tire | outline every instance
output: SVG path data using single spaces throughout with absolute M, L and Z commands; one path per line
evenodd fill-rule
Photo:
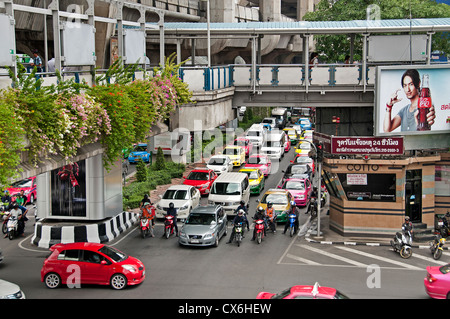
M 295 230 L 296 229 L 292 226 L 290 226 L 290 237 L 293 237 Z
M 115 274 L 111 277 L 110 282 L 110 284 L 112 288 L 116 290 L 120 290 L 126 287 L 127 285 L 127 278 L 122 274 Z
M 60 287 L 61 285 L 61 277 L 56 273 L 47 273 L 44 278 L 44 282 L 47 288 L 51 289 L 55 289 Z
M 7 233 L 7 223 L 3 223 L 2 226 L 2 233 L 5 234 Z
M 165 236 L 167 240 L 170 236 L 170 232 L 172 231 L 168 228 L 166 228 Z
M 260 244 L 261 244 L 262 240 L 262 233 L 260 232 L 261 233 L 257 233 L 257 243 Z
M 220 246 L 219 245 L 219 236 L 216 236 L 213 246 L 216 247 Z
M 437 260 L 441 257 L 442 253 L 442 250 L 440 249 L 436 249 L 433 255 L 433 257 L 436 261 Z
M 14 239 L 14 235 L 15 231 L 13 231 L 13 230 L 9 232 L 8 237 L 11 241 L 12 240 Z
M 146 236 L 146 231 L 145 230 L 141 228 L 141 234 L 142 238 L 145 238 Z
M 400 249 L 400 255 L 402 258 L 407 259 L 411 257 L 412 255 L 412 249 L 410 247 L 404 246 Z

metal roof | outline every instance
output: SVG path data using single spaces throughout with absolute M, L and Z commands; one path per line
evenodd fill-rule
M 342 21 L 307 21 L 285 22 L 251 22 L 229 23 L 210 23 L 210 34 L 240 35 L 275 34 L 322 34 L 375 33 L 398 32 L 429 32 L 450 31 L 450 18 L 430 18 L 428 19 L 402 19 L 380 20 L 364 20 Z M 164 33 L 177 35 L 188 34 L 203 34 L 207 32 L 207 23 L 177 22 L 164 23 Z M 156 30 L 147 30 L 147 32 L 160 32 Z

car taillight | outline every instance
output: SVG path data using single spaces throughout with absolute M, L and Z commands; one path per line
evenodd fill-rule
M 430 274 L 428 272 L 427 277 L 427 279 L 429 283 L 432 283 L 436 281 L 437 279 Z

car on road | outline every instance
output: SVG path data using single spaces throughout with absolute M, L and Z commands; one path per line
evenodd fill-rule
M 229 156 L 233 164 L 233 166 L 238 166 L 236 167 L 242 166 L 243 163 L 245 163 L 245 159 L 246 155 L 244 148 L 239 146 L 234 146 L 228 145 L 230 146 L 226 146 L 223 150 L 223 154 Z
M 239 137 L 235 139 L 233 145 L 235 146 L 239 146 L 245 149 L 245 156 L 248 157 L 252 152 L 253 148 L 253 144 L 248 138 L 244 137 Z
M 226 172 L 231 172 L 233 169 L 233 164 L 229 156 L 225 155 L 213 155 L 208 161 L 206 165 L 208 169 L 212 169 L 215 173 L 219 175 Z
M 185 180 L 183 182 L 184 185 L 190 185 L 195 187 L 199 190 L 201 195 L 209 194 L 210 189 L 212 184 L 218 175 L 212 170 L 207 168 L 198 168 L 200 169 L 195 169 L 190 172 L 189 175 L 184 177 Z
M 328 287 L 322 287 L 317 283 L 314 285 L 296 285 L 288 288 L 276 294 L 267 292 L 261 292 L 257 295 L 257 299 L 350 299 L 348 297 L 336 289 Z
M 313 140 L 313 132 L 315 131 L 309 130 L 304 130 L 301 135 L 300 137 L 300 141 L 302 140 L 306 140 L 310 142 L 314 141 Z
M 313 172 L 309 164 L 303 164 L 291 163 L 286 169 L 281 171 L 284 173 L 282 180 L 283 181 L 287 179 L 292 178 L 295 174 L 296 176 L 300 175 L 303 175 L 311 180 Z
M 294 199 L 288 190 L 282 189 L 270 189 L 265 192 L 258 204 L 256 211 L 259 207 L 263 207 L 264 210 L 266 210 L 268 201 L 273 204 L 274 212 L 276 216 L 276 222 L 287 222 L 288 218 L 288 212 L 291 211 L 291 203 Z
M 145 143 L 139 143 L 135 145 L 134 146 L 130 153 L 129 152 L 128 159 L 129 163 L 136 163 L 140 160 L 146 163 L 150 163 L 151 154 L 148 150 L 147 144 Z
M 275 129 L 277 124 L 276 122 L 276 118 L 272 117 L 267 117 L 262 120 L 261 124 L 268 124 L 270 126 L 270 130 L 271 130 Z
M 293 161 L 291 161 L 291 163 L 302 164 L 308 164 L 313 172 L 315 171 L 315 165 L 314 161 L 311 157 L 307 156 L 303 156 L 297 153 Z
M 424 283 L 425 289 L 428 295 L 433 298 L 438 299 L 450 299 L 450 264 L 442 266 L 428 266 L 426 269 L 427 275 L 424 279 Z
M 264 175 L 259 168 L 245 168 L 245 167 L 241 169 L 240 168 L 239 172 L 247 174 L 249 178 L 250 188 L 250 193 L 253 194 L 260 194 L 264 188 L 265 184 L 265 179 Z
M 296 155 L 305 156 L 309 156 L 311 150 L 312 152 L 313 150 L 313 148 L 311 144 L 307 142 L 303 142 L 301 139 L 300 142 L 296 147 L 295 150 Z
M 290 179 L 286 179 L 278 188 L 287 190 L 290 192 L 294 199 L 296 206 L 301 206 L 303 207 L 308 205 L 310 201 L 312 192 L 313 190 L 312 185 L 309 179 L 307 178 L 302 179 L 298 178 L 294 178 Z
M 227 217 L 221 205 L 209 205 L 207 206 L 199 206 L 192 210 L 181 229 L 178 241 L 180 245 L 195 246 L 208 246 L 212 245 L 216 247 L 219 245 L 219 240 L 227 234 Z
M 312 124 L 310 119 L 308 118 L 301 118 L 295 123 L 298 124 L 302 127 L 303 130 L 311 130 L 312 128 Z
M 270 158 L 266 155 L 259 154 L 255 154 L 250 156 L 245 164 L 244 168 L 257 168 L 261 170 L 261 171 L 264 175 L 266 177 L 270 174 L 271 174 L 272 163 Z
M 296 145 L 298 142 L 300 138 L 300 137 L 298 134 L 296 129 L 292 127 L 287 127 L 283 129 L 288 137 L 290 141 L 291 145 Z
M 8 190 L 11 197 L 12 198 L 19 195 L 22 190 L 23 190 L 25 195 L 27 199 L 27 203 L 34 203 L 37 197 L 36 186 L 36 177 L 32 177 L 22 180 L 18 181 L 14 183 L 8 188 L 5 189 Z M 14 198 L 13 201 L 15 200 Z
M 18 285 L 11 282 L 6 281 L 2 279 L 0 279 L 0 299 L 26 299 L 26 296 Z
M 200 202 L 201 195 L 199 190 L 193 186 L 189 185 L 172 185 L 165 191 L 163 195 L 160 195 L 161 199 L 156 205 L 156 218 L 164 218 L 168 209 L 169 209 L 169 204 L 173 203 L 175 208 L 177 209 L 177 219 L 184 219 L 188 216 L 192 209 L 198 206 Z
M 138 259 L 130 256 L 112 247 L 100 243 L 78 242 L 65 244 L 61 243 L 50 246 L 51 253 L 45 260 L 41 272 L 41 281 L 49 288 L 54 289 L 66 284 L 70 287 L 76 287 L 73 285 L 89 284 L 108 285 L 117 290 L 125 288 L 126 286 L 137 285 L 143 282 L 145 278 L 145 268 L 143 263 Z

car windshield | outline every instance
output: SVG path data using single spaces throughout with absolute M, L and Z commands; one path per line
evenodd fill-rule
M 205 214 L 195 213 L 191 213 L 188 217 L 185 223 L 187 224 L 194 225 L 211 225 L 211 221 L 215 221 L 215 214 Z
M 265 119 L 261 122 L 264 123 L 272 124 L 273 122 L 273 120 L 271 119 Z
M 215 182 L 211 190 L 211 194 L 220 195 L 240 195 L 240 192 L 239 183 L 216 182 Z
M 222 157 L 219 157 L 215 158 L 211 158 L 208 162 L 209 165 L 223 165 L 225 163 L 226 159 Z
M 262 198 L 261 203 L 265 203 L 270 202 L 273 204 L 285 205 L 288 204 L 287 196 L 283 194 L 267 194 Z
M 138 145 L 133 148 L 133 152 L 146 152 L 147 150 L 147 146 Z
M 98 251 L 109 257 L 116 262 L 119 262 L 124 260 L 128 258 L 128 256 L 120 251 L 114 248 L 108 246 L 104 246 Z
M 247 174 L 250 180 L 251 179 L 258 179 L 259 177 L 258 173 L 256 172 L 258 171 L 240 171 L 243 173 Z
M 32 185 L 32 180 L 30 179 L 25 179 L 27 180 L 22 180 L 14 183 L 13 182 L 12 187 L 17 188 L 22 188 L 31 187 Z
M 300 149 L 307 150 L 311 149 L 311 145 L 309 143 L 305 142 L 304 142 L 300 144 L 299 147 Z
M 305 190 L 305 185 L 303 181 L 298 181 L 288 180 L 283 186 L 284 189 L 299 190 Z
M 187 196 L 188 192 L 185 190 L 173 190 L 167 189 L 162 198 L 165 199 L 188 199 Z
M 448 264 L 446 265 L 439 268 L 439 269 L 442 274 L 446 274 L 450 272 L 450 264 Z
M 208 180 L 209 178 L 209 173 L 207 172 L 200 172 L 196 171 L 198 172 L 192 172 L 188 175 L 187 179 L 190 180 Z
M 238 148 L 225 148 L 224 150 L 224 154 L 229 155 L 239 155 L 240 153 L 240 149 Z
M 250 157 L 248 161 L 248 164 L 267 164 L 266 158 L 264 157 L 260 157 L 254 156 L 256 157 Z
M 284 290 L 279 293 L 272 296 L 271 299 L 282 299 L 286 297 L 290 294 L 291 288 L 292 287 L 288 288 Z
M 280 141 L 266 141 L 264 145 L 264 147 L 281 147 L 281 145 Z
M 312 159 L 308 157 L 304 156 L 299 156 L 295 158 L 295 163 L 311 163 L 312 161 Z
M 310 121 L 308 120 L 301 120 L 301 122 L 299 123 L 306 125 L 310 124 Z
M 293 174 L 304 174 L 308 172 L 308 168 L 309 166 L 305 164 L 301 164 L 299 165 L 294 165 L 289 167 L 287 171 L 288 173 Z
M 260 136 L 260 132 L 258 131 L 248 131 L 247 134 L 247 136 L 255 136 L 259 137 Z

